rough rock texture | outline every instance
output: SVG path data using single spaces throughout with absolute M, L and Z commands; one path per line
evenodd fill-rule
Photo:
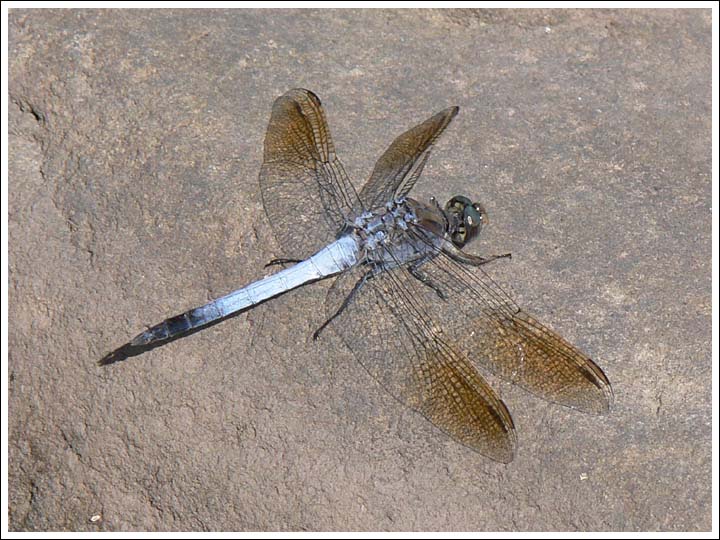
M 340 529 L 423 530 L 708 530 L 711 526 L 711 11 L 658 11 L 414 11 L 10 10 L 9 369 L 9 525 L 11 530 L 238 530 Z M 514 254 L 504 266 L 518 302 L 594 356 L 614 385 L 615 405 L 611 416 L 592 417 L 552 405 L 489 376 L 515 417 L 520 447 L 514 463 L 499 465 L 455 443 L 384 392 L 334 339 L 309 339 L 320 322 L 326 283 L 296 291 L 205 331 L 103 369 L 95 361 L 149 325 L 263 276 L 263 263 L 282 254 L 262 209 L 257 183 L 264 133 L 273 99 L 296 85 L 313 89 L 324 101 L 339 155 L 357 184 L 367 177 L 376 158 L 396 135 L 445 106 L 460 105 L 461 112 L 439 144 L 414 195 L 423 198 L 464 193 L 484 202 L 492 219 L 476 252 Z

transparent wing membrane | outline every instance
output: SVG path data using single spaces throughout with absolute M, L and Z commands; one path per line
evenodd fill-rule
M 508 462 L 512 460 L 516 444 L 514 428 L 510 414 L 504 404 L 463 354 L 448 342 L 436 320 L 430 316 L 428 292 L 405 268 L 400 267 L 371 277 L 354 296 L 351 303 L 331 324 L 362 365 L 382 387 L 402 403 L 419 412 L 436 426 L 459 442 L 497 461 Z M 362 268 L 339 276 L 328 293 L 326 312 L 329 317 L 335 314 L 362 275 Z
M 422 123 L 412 128 L 396 138 L 384 153 L 378 160 L 370 177 L 360 192 L 360 199 L 368 209 L 376 208 L 397 197 L 404 196 L 408 194 L 418 179 L 426 162 L 433 145 L 459 111 L 459 107 L 451 107 L 436 114 Z
M 608 412 L 613 398 L 610 383 L 600 368 L 587 356 L 552 330 L 518 308 L 509 296 L 489 275 L 484 267 L 473 268 L 462 265 L 442 252 L 438 252 L 438 256 L 422 266 L 420 271 L 443 292 L 444 299 L 436 297 L 432 307 L 458 349 L 474 361 L 498 375 L 526 389 L 544 399 L 589 413 L 600 414 Z M 422 236 L 414 235 L 415 240 L 422 240 Z
M 260 184 L 263 203 L 270 225 L 281 248 L 283 257 L 304 259 L 335 239 L 352 209 L 359 206 L 358 197 L 341 163 L 335 153 L 335 149 L 320 101 L 315 94 L 307 90 L 294 89 L 275 100 L 265 139 L 264 158 L 260 174 Z

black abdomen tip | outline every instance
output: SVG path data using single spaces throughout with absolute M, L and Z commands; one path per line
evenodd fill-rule
M 168 319 L 164 322 L 166 335 L 165 338 L 177 335 L 185 332 L 193 328 L 188 312 Z

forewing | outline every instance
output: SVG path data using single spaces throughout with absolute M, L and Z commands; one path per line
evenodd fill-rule
M 516 444 L 513 422 L 505 405 L 466 358 L 449 343 L 429 314 L 433 311 L 426 302 L 430 299 L 424 286 L 419 284 L 405 268 L 399 267 L 368 279 L 345 310 L 331 322 L 331 328 L 338 333 L 366 370 L 396 399 L 420 413 L 432 423 L 457 441 L 494 460 L 506 463 L 512 460 Z M 340 275 L 330 289 L 326 303 L 326 312 L 329 318 L 335 313 L 367 268 L 360 267 Z
M 334 239 L 352 208 L 358 205 L 358 199 L 353 187 L 336 155 L 335 150 L 320 100 L 314 93 L 303 89 L 294 89 L 281 96 L 274 102 L 265 140 L 263 165 L 259 176 L 263 204 L 272 229 L 281 247 L 283 257 L 303 259 L 312 254 Z
M 593 414 L 603 414 L 609 411 L 613 396 L 610 382 L 600 368 L 586 355 L 555 332 L 518 308 L 509 296 L 489 275 L 493 267 L 508 263 L 502 260 L 489 263 L 487 267 L 474 268 L 463 265 L 440 252 L 437 257 L 422 266 L 420 272 L 442 292 L 444 299 L 436 297 L 435 311 L 443 322 L 443 328 L 462 353 L 498 375 L 547 400 Z
M 407 195 L 419 178 L 434 143 L 459 111 L 459 107 L 451 107 L 440 112 L 396 138 L 390 146 L 378 160 L 370 177 L 360 192 L 360 199 L 367 209 L 376 208 L 397 197 Z

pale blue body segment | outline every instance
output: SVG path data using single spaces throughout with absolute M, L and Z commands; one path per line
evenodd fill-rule
M 131 341 L 131 345 L 140 346 L 160 340 L 164 340 L 210 323 L 233 314 L 308 283 L 332 276 L 348 269 L 358 262 L 360 247 L 356 236 L 347 234 L 328 245 L 309 258 L 277 273 L 257 281 L 205 305 L 168 319 L 137 336 Z
M 356 239 L 351 235 L 346 235 L 327 246 L 317 253 L 304 261 L 249 285 L 226 296 L 220 298 L 200 309 L 208 308 L 213 310 L 208 313 L 213 319 L 226 316 L 310 282 L 328 277 L 348 269 L 357 262 L 358 254 L 358 245 Z

